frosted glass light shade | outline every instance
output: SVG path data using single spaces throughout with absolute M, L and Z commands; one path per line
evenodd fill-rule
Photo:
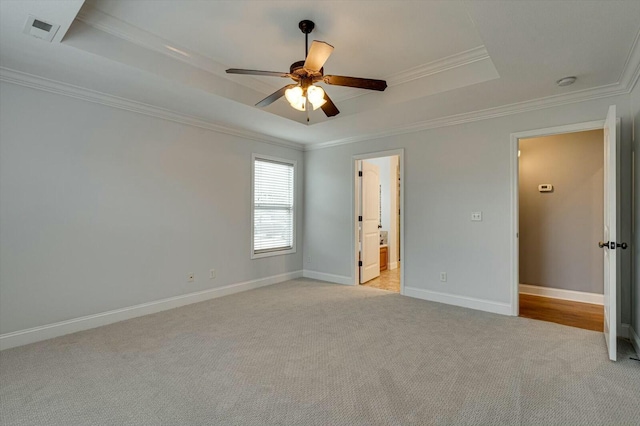
M 301 98 L 303 98 L 303 91 L 301 87 L 299 86 L 295 86 L 295 87 L 287 89 L 285 92 L 285 97 L 287 100 L 292 106 L 300 103 Z
M 309 101 L 312 105 L 314 110 L 320 107 L 326 103 L 326 100 L 324 99 L 325 91 L 320 87 L 311 85 L 307 90 L 307 94 Z

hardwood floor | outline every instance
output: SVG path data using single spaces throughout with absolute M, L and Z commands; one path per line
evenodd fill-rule
M 574 327 L 603 332 L 603 317 L 604 313 L 603 306 L 599 305 L 556 299 L 540 296 L 524 294 L 519 294 L 520 312 L 519 316 L 529 318 L 557 323 Z
M 594 304 L 577 302 L 525 294 L 519 294 L 519 308 L 521 317 L 551 322 L 569 326 L 603 332 L 603 306 Z M 380 276 L 361 285 L 400 293 L 400 267 L 398 269 L 382 271 Z
M 398 262 L 398 268 L 391 270 L 386 270 L 381 272 L 380 276 L 365 283 L 360 285 L 396 292 L 399 293 L 400 291 L 400 267 Z

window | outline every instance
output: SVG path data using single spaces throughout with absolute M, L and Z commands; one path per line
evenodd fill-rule
M 251 257 L 256 258 L 296 252 L 295 241 L 295 208 L 294 191 L 295 161 L 286 160 L 263 156 L 253 155 L 252 234 L 252 250 Z

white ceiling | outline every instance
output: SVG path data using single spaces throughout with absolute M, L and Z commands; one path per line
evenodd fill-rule
M 482 111 L 535 100 L 535 105 L 628 90 L 640 71 L 640 1 L 376 1 L 228 1 L 110 0 L 24 1 L 0 0 L 0 65 L 5 71 L 15 70 L 151 106 L 183 117 L 303 144 L 325 144 L 402 131 Z M 310 38 L 323 40 L 336 47 L 326 64 L 324 73 L 386 79 L 390 87 L 384 92 L 372 92 L 325 85 L 342 114 L 328 120 L 319 110 L 311 113 L 311 125 L 304 124 L 305 114 L 291 109 L 283 99 L 262 110 L 252 105 L 287 83 L 286 79 L 229 75 L 223 72 L 228 67 L 286 71 L 292 62 L 304 59 L 304 37 L 296 25 L 302 19 L 312 19 L 317 25 Z M 28 14 L 63 26 L 52 44 L 21 34 Z M 558 88 L 554 81 L 568 75 L 576 75 L 579 81 L 570 87 Z

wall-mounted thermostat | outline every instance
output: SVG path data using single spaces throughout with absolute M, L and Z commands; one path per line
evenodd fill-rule
M 551 184 L 540 184 L 538 187 L 539 191 L 542 192 L 552 192 L 553 190 L 553 185 Z

